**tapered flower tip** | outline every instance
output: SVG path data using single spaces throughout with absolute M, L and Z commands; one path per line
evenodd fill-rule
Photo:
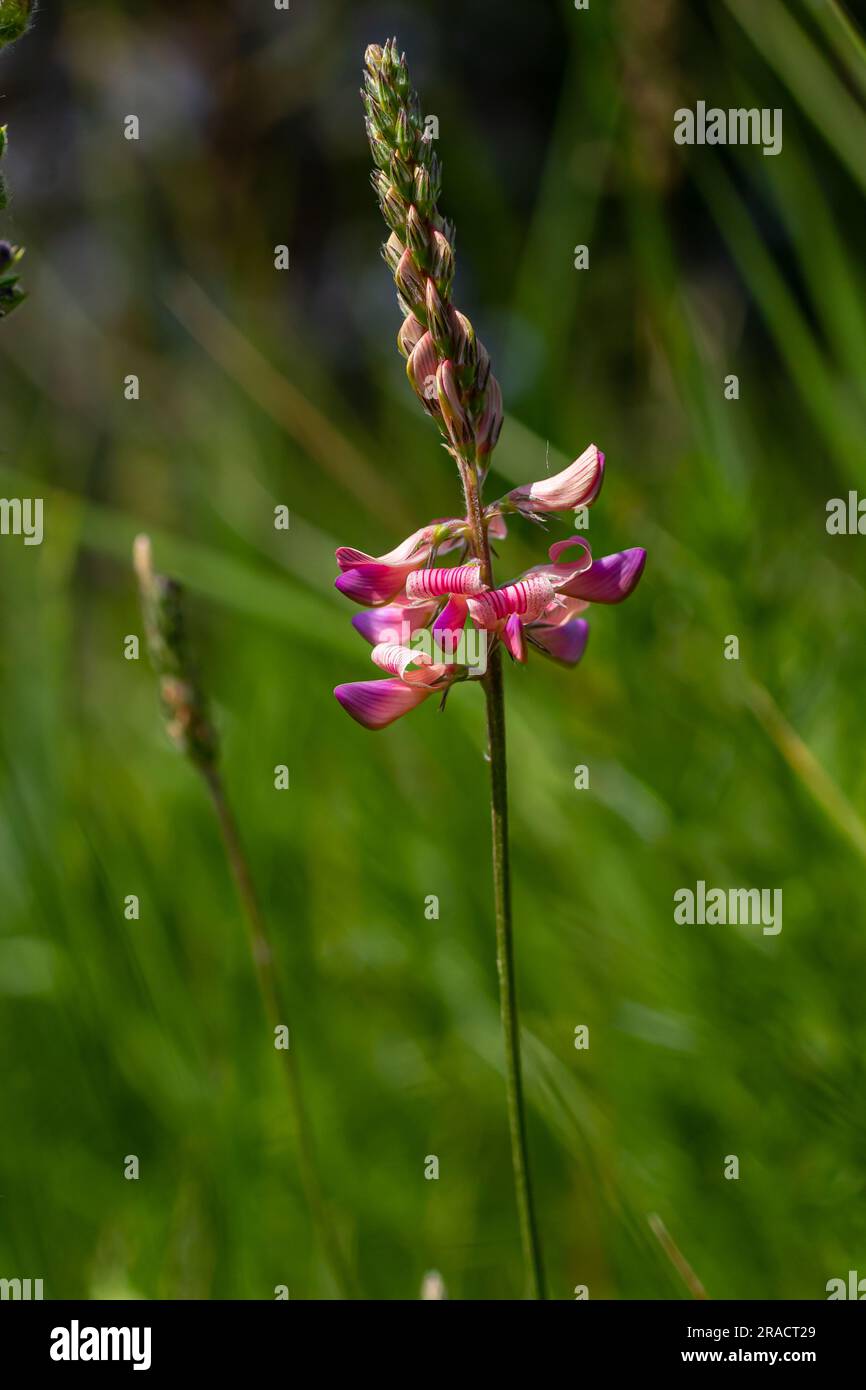
M 335 581 L 335 587 L 347 597 L 364 606 L 374 607 L 390 603 L 401 591 L 411 566 L 396 566 L 372 562 L 359 564 L 339 575 Z
M 513 659 L 520 663 L 526 663 L 526 649 L 521 620 L 517 614 L 512 614 L 506 621 L 502 635 L 503 642 Z
M 23 36 L 27 29 L 31 18 L 32 6 L 31 0 L 0 0 L 0 47 L 8 45 Z
M 631 594 L 640 580 L 646 562 L 646 551 L 642 548 L 633 548 L 595 560 L 583 573 L 579 573 L 562 587 L 561 593 L 589 601 L 613 604 L 621 602 Z
M 352 625 L 359 634 L 373 646 L 388 642 L 405 644 L 413 632 L 426 625 L 437 606 L 435 602 L 427 605 L 411 606 L 401 603 L 391 604 L 355 614 L 352 619 Z
M 573 509 L 582 506 L 590 506 L 596 499 L 603 483 L 605 455 L 592 443 L 573 463 L 556 475 L 519 487 L 508 494 L 508 500 L 520 511 L 530 516 Z
M 430 695 L 431 691 L 426 687 L 407 684 L 398 677 L 378 680 L 348 683 L 335 688 L 334 695 L 349 715 L 366 729 L 378 730 L 386 727 L 413 709 Z
M 585 650 L 589 633 L 589 624 L 585 618 L 575 618 L 557 626 L 540 625 L 531 629 L 531 638 L 547 655 L 564 665 L 573 666 L 579 662 Z

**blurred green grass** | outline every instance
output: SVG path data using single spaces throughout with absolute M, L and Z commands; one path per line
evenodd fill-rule
M 367 655 L 332 584 L 335 543 L 379 551 L 457 502 L 454 472 L 404 384 L 355 94 L 362 43 L 396 29 L 441 126 L 446 208 L 459 224 L 459 297 L 502 365 L 509 412 L 489 494 L 566 463 L 593 437 L 608 453 L 608 476 L 588 531 L 596 553 L 646 544 L 648 572 L 628 605 L 594 613 L 586 663 L 572 675 L 537 663 L 508 673 L 517 941 L 534 1167 L 553 1296 L 687 1297 L 646 1220 L 657 1211 L 713 1298 L 822 1298 L 826 1281 L 864 1264 L 864 842 L 862 540 L 825 535 L 825 501 L 861 485 L 866 346 L 857 130 L 864 120 L 862 56 L 827 5 L 624 5 L 578 17 L 565 2 L 509 18 L 491 41 L 503 89 L 476 87 L 484 6 L 468 6 L 463 44 L 450 62 L 451 6 L 347 6 L 334 0 L 287 28 L 193 5 L 183 21 L 159 8 L 61 6 L 4 62 L 16 239 L 26 241 L 29 302 L 3 330 L 2 492 L 47 497 L 45 545 L 1 541 L 0 1047 L 0 1275 L 44 1278 L 48 1297 L 267 1297 L 283 1282 L 295 1298 L 333 1295 L 303 1204 L 287 1119 L 216 829 L 195 778 L 164 740 L 147 663 L 123 660 L 123 635 L 140 629 L 127 555 L 137 529 L 153 532 L 159 562 L 189 583 L 197 643 L 223 733 L 226 772 L 293 998 L 292 1028 L 333 1210 L 368 1297 L 415 1298 L 425 1268 L 440 1268 L 452 1298 L 511 1297 L 522 1287 L 501 1078 L 480 705 L 466 689 L 375 737 L 351 724 L 330 696 L 334 683 L 368 675 Z M 784 108 L 784 152 L 674 150 L 671 112 L 695 99 Z M 782 935 L 673 924 L 673 891 L 696 882 L 784 889 Z M 147 71 L 168 73 L 161 123 L 132 154 L 117 134 L 134 54 Z M 46 71 L 69 85 L 59 114 L 73 136 L 65 175 L 49 152 Z M 499 561 L 502 576 L 542 559 L 540 534 L 516 524 Z M 526 67 L 537 109 L 516 108 L 515 87 Z M 276 241 L 293 247 L 288 276 L 270 269 Z M 590 273 L 573 271 L 571 246 L 591 244 Z M 142 401 L 122 400 L 126 372 L 141 374 Z M 278 501 L 293 513 L 285 539 L 270 524 Z M 722 660 L 725 634 L 740 636 L 740 663 Z M 292 790 L 273 791 L 273 765 L 286 762 Z M 123 920 L 126 894 L 141 895 L 141 921 Z M 727 1153 L 741 1156 L 740 1181 L 722 1179 Z M 140 1182 L 122 1178 L 127 1153 L 141 1157 Z M 740 375 L 740 400 L 723 400 L 726 373 Z M 590 766 L 590 791 L 574 791 L 573 767 Z M 422 1177 L 428 1153 L 440 1157 L 440 1182 Z M 589 1052 L 572 1047 L 579 1023 L 590 1025 Z M 424 919 L 429 893 L 440 896 L 440 920 Z

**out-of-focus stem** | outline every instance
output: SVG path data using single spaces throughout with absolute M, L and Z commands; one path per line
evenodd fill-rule
M 234 880 L 248 934 L 250 948 L 264 1009 L 272 1029 L 288 1024 L 288 1015 L 283 1002 L 274 967 L 274 959 L 267 928 L 237 824 L 226 794 L 220 773 L 215 766 L 205 766 L 201 771 L 216 811 L 226 855 Z M 348 1299 L 356 1295 L 355 1286 L 330 1216 L 320 1181 L 311 1126 L 307 1115 L 299 1074 L 291 1048 L 279 1050 L 296 1140 L 301 1179 L 313 1222 L 341 1296 Z
M 530 1298 L 545 1299 L 545 1277 L 530 1172 L 522 1076 L 520 1039 L 514 959 L 508 821 L 506 733 L 501 644 L 494 640 L 490 645 L 487 670 L 482 683 L 485 690 L 491 790 L 492 862 L 500 1008 L 505 1052 L 506 1097 L 519 1224 Z M 480 563 L 484 587 L 494 588 L 491 554 L 482 508 L 477 467 L 469 459 L 458 459 L 466 502 L 466 513 L 471 525 L 473 550 Z

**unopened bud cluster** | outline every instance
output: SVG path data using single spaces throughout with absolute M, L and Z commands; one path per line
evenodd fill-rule
M 19 286 L 17 274 L 15 268 L 24 252 L 5 240 L 0 240 L 0 318 L 7 316 L 23 301 L 26 296 Z M 0 212 L 7 206 L 8 196 L 5 180 L 0 173 Z M 0 160 L 5 153 L 8 141 L 6 126 L 0 126 Z
M 159 680 L 160 695 L 169 735 L 179 750 L 200 767 L 212 767 L 218 760 L 218 739 L 209 715 L 207 702 L 188 650 L 183 608 L 183 588 L 177 581 L 155 572 L 152 567 L 150 542 L 146 536 L 138 536 L 134 549 L 134 562 L 138 579 L 147 644 L 151 661 Z
M 29 25 L 33 8 L 31 0 L 0 0 L 0 48 L 12 43 L 23 36 Z
M 424 129 L 417 95 L 411 88 L 407 64 L 393 40 L 383 46 L 371 45 L 366 49 L 364 101 L 367 131 L 375 167 L 371 178 L 390 234 L 382 252 L 393 275 L 404 320 L 398 335 L 398 346 L 407 360 L 407 375 L 424 408 L 436 419 L 452 451 L 466 461 L 478 461 L 483 468 L 498 439 L 502 423 L 502 399 L 499 384 L 491 371 L 489 356 L 467 317 L 455 309 L 450 299 L 455 267 L 453 225 L 442 217 L 437 208 L 442 174 L 431 137 Z

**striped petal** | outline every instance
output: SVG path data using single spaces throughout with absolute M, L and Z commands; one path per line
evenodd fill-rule
M 436 683 L 446 673 L 447 667 L 443 662 L 433 662 L 432 658 L 425 653 L 412 648 L 393 643 L 380 643 L 371 652 L 371 660 L 383 670 L 398 677 L 407 684 L 430 686 Z
M 477 594 L 483 587 L 479 563 L 475 561 L 456 567 L 425 568 L 408 575 L 406 583 L 406 595 L 410 600 L 441 597 L 454 594 Z
M 562 593 L 591 602 L 619 603 L 629 596 L 639 581 L 645 565 L 646 551 L 641 548 L 633 548 L 595 560 L 587 569 L 562 586 Z
M 556 589 L 545 574 L 531 572 L 523 578 L 501 588 L 484 592 L 467 600 L 473 621 L 480 627 L 487 629 L 498 628 L 512 614 L 516 614 L 528 622 L 538 619 L 556 598 Z
M 532 626 L 529 630 L 530 639 L 553 659 L 567 666 L 575 666 L 580 660 L 586 647 L 589 631 L 589 623 L 584 618 L 574 618 L 562 624 L 555 626 L 540 624 Z
M 423 686 L 408 685 L 398 677 L 378 680 L 348 683 L 335 688 L 334 695 L 349 715 L 365 728 L 376 730 L 386 727 L 413 709 L 430 695 L 431 691 Z

